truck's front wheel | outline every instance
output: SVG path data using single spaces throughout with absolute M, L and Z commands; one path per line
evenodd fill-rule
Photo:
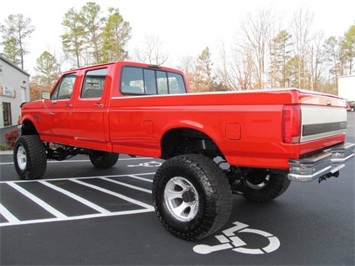
M 37 179 L 41 178 L 44 174 L 46 170 L 47 164 L 47 158 L 45 145 L 43 143 L 40 139 L 38 135 L 22 135 L 17 141 L 14 146 L 14 163 L 16 171 L 21 179 L 28 180 L 33 179 Z
M 92 151 L 89 155 L 90 160 L 93 165 L 97 168 L 109 168 L 113 166 L 117 163 L 119 156 L 119 154 L 106 152 L 100 151 Z
M 210 159 L 201 155 L 183 155 L 169 159 L 160 167 L 156 173 L 153 184 L 153 201 L 157 215 L 164 226 L 169 232 L 182 239 L 187 240 L 192 240 L 201 239 L 214 233 L 222 227 L 227 221 L 230 215 L 232 204 L 232 195 L 230 186 L 226 177 L 219 167 Z

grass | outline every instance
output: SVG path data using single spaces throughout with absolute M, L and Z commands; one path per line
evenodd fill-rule
M 7 151 L 12 150 L 12 147 L 6 144 L 0 143 L 0 151 Z

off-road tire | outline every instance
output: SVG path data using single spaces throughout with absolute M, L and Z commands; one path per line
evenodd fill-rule
M 231 212 L 232 204 L 232 193 L 228 180 L 223 172 L 211 159 L 201 155 L 192 154 L 190 155 L 183 155 L 174 157 L 164 162 L 161 167 L 157 170 L 153 183 L 153 202 L 156 213 L 160 221 L 167 230 L 174 235 L 182 239 L 191 241 L 201 239 L 211 235 L 223 227 L 228 220 Z M 182 218 L 182 220 L 177 219 L 169 208 L 169 201 L 165 197 L 168 193 L 165 192 L 167 185 L 172 183 L 176 179 L 180 182 L 185 182 L 191 191 L 187 193 L 182 193 L 181 199 L 190 197 L 198 201 L 196 209 L 196 214 L 192 215 L 191 220 Z M 196 195 L 192 197 L 194 191 Z
M 242 188 L 243 196 L 247 199 L 254 202 L 261 203 L 269 201 L 274 199 L 278 197 L 284 193 L 288 188 L 291 182 L 286 175 L 278 173 L 267 173 L 265 176 L 265 182 L 268 175 L 269 179 L 265 185 L 257 189 L 258 184 L 251 185 L 250 182 L 248 186 L 248 179 L 246 185 Z
M 44 174 L 46 170 L 47 164 L 47 159 L 46 148 L 44 144 L 40 139 L 38 135 L 24 135 L 19 137 L 14 146 L 14 154 L 13 154 L 15 169 L 20 178 L 25 180 L 40 179 Z
M 104 152 L 100 151 L 92 151 L 92 152 L 89 156 L 91 163 L 97 168 L 103 169 L 104 168 L 109 168 L 113 166 L 117 163 L 119 156 L 119 154 L 115 153 Z

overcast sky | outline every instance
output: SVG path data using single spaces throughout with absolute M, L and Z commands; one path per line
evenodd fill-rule
M 212 55 L 218 55 L 218 43 L 225 42 L 227 46 L 236 38 L 238 26 L 248 13 L 252 13 L 263 8 L 271 8 L 287 22 L 294 12 L 298 12 L 301 8 L 314 12 L 313 31 L 323 31 L 326 37 L 333 36 L 342 36 L 355 21 L 355 0 L 347 0 L 328 1 L 320 0 L 248 0 L 244 1 L 230 0 L 99 0 L 91 2 L 97 2 L 106 13 L 108 7 L 118 8 L 125 21 L 129 22 L 132 28 L 132 38 L 129 43 L 129 51 L 142 46 L 145 35 L 157 36 L 162 43 L 162 49 L 169 54 L 170 61 L 164 65 L 171 66 L 176 66 L 181 58 L 188 55 L 196 57 L 208 46 Z M 0 9 L 0 24 L 11 14 L 22 14 L 26 17 L 30 17 L 36 29 L 28 43 L 31 54 L 25 57 L 25 69 L 34 76 L 33 68 L 36 64 L 36 60 L 42 52 L 47 51 L 58 56 L 62 53 L 61 41 L 60 36 L 63 32 L 62 23 L 64 15 L 71 7 L 79 10 L 88 0 L 62 0 L 58 1 L 44 0 L 7 0 L 2 3 Z

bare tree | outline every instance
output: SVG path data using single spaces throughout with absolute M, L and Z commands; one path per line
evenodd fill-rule
M 324 43 L 324 35 L 321 31 L 314 36 L 314 40 L 312 43 L 310 51 L 311 52 L 310 59 L 310 89 L 320 91 L 321 89 L 321 78 L 326 69 L 326 52 L 323 45 Z
M 233 67 L 232 66 L 230 60 L 231 56 L 226 49 L 224 43 L 220 43 L 219 48 L 219 56 L 220 60 L 219 61 L 216 68 L 216 78 L 225 86 L 227 90 L 237 90 L 238 86 L 235 77 L 233 77 L 232 72 Z
M 245 20 L 241 22 L 241 35 L 242 39 L 239 45 L 242 48 L 241 51 L 245 51 L 244 57 L 248 57 L 248 61 L 250 60 L 250 56 L 252 56 L 253 63 L 255 66 L 254 71 L 255 69 L 256 88 L 263 88 L 265 85 L 266 63 L 267 47 L 269 43 L 270 37 L 272 34 L 272 26 L 274 21 L 273 14 L 271 9 L 263 9 L 258 11 L 254 14 L 248 14 Z
M 168 60 L 169 56 L 163 51 L 162 46 L 163 48 L 163 43 L 159 38 L 158 36 L 152 35 L 145 35 L 145 40 L 142 47 L 141 48 L 137 48 L 133 57 L 137 59 L 139 61 L 149 64 L 162 65 Z
M 308 48 L 310 47 L 310 43 L 312 39 L 311 32 L 311 28 L 313 20 L 313 14 L 311 11 L 302 9 L 294 13 L 291 25 L 291 27 L 294 39 L 294 49 L 295 55 L 300 59 L 297 62 L 297 76 L 298 84 L 297 84 L 299 88 L 306 88 L 307 68 L 306 70 L 307 60 L 307 56 Z
M 193 91 L 197 90 L 194 87 L 195 70 L 196 64 L 196 60 L 194 57 L 190 56 L 186 56 L 181 59 L 179 65 L 178 64 L 177 68 L 181 69 L 184 73 L 188 83 L 189 83 L 189 88 Z

